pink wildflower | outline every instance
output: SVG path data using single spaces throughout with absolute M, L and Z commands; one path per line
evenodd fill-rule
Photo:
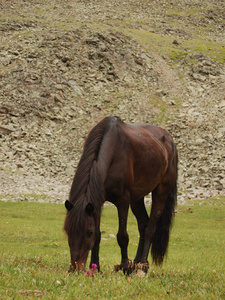
M 216 270 L 213 270 L 214 275 L 216 272 Z
M 93 274 L 95 273 L 97 269 L 97 265 L 96 264 L 92 264 L 92 270 L 91 271 L 89 270 L 86 271 L 86 273 L 89 277 L 91 274 L 91 278 L 92 277 L 96 276 Z
M 94 273 L 97 269 L 97 265 L 96 264 L 92 264 L 92 269 Z

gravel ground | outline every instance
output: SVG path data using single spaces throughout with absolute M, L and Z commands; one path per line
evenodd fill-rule
M 1 200 L 42 201 L 62 203 L 67 198 L 73 176 L 80 157 L 85 137 L 89 130 L 106 115 L 119 115 L 125 122 L 158 124 L 168 130 L 176 141 L 179 153 L 179 202 L 183 203 L 190 199 L 203 198 L 220 195 L 224 195 L 225 181 L 225 87 L 224 8 L 224 1 L 202 1 L 201 8 L 195 0 L 183 1 L 112 1 L 15 1 L 0 1 L 1 34 L 0 41 L 0 192 Z

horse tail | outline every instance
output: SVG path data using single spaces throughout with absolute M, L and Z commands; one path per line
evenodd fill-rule
M 158 265 L 162 264 L 165 256 L 167 252 L 169 241 L 170 230 L 172 226 L 172 223 L 174 215 L 174 210 L 176 205 L 177 199 L 177 180 L 173 187 L 166 200 L 165 206 L 162 214 L 158 222 L 157 223 L 156 231 L 152 242 L 151 253 L 153 261 L 156 265 Z

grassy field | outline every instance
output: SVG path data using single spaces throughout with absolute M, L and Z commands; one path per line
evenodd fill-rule
M 64 205 L 21 202 L 0 202 L 0 299 L 18 299 L 22 298 L 33 299 L 37 297 L 45 299 L 128 299 L 132 298 L 139 299 L 225 299 L 224 288 L 224 249 L 225 197 L 222 198 L 189 202 L 190 206 L 178 206 L 170 242 L 168 257 L 163 266 L 159 267 L 152 265 L 147 275 L 142 278 L 136 275 L 124 276 L 122 272 L 114 273 L 112 267 L 120 262 L 120 251 L 115 238 L 118 224 L 116 209 L 109 205 L 103 209 L 101 230 L 103 231 L 101 244 L 100 259 L 102 272 L 92 277 L 85 274 L 68 274 L 69 260 L 69 250 L 66 236 L 62 229 L 65 215 Z M 129 252 L 131 260 L 134 257 L 138 240 L 138 235 L 135 217 L 130 212 L 128 229 L 130 236 Z

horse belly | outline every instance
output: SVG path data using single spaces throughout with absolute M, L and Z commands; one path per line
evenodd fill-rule
M 146 159 L 141 162 L 137 160 L 134 164 L 133 167 L 133 180 L 130 185 L 130 187 L 132 194 L 138 198 L 144 197 L 145 196 L 154 190 L 161 181 L 166 167 L 166 163 L 164 157 L 159 157 L 149 158 L 149 159 L 145 157 L 145 158 Z

